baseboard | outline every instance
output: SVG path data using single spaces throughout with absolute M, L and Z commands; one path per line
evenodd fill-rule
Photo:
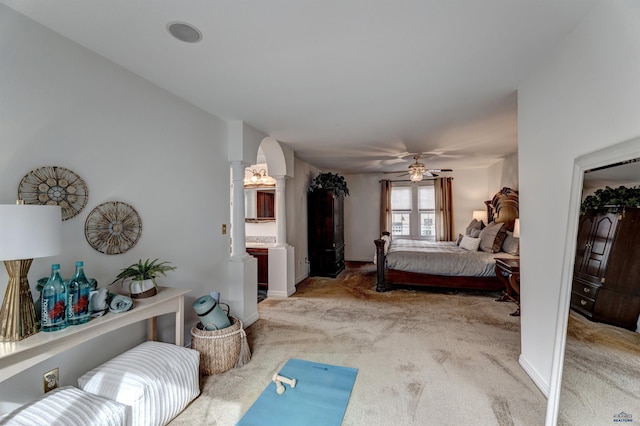
M 259 319 L 259 315 L 258 312 L 255 312 L 255 313 L 242 320 L 243 324 L 243 325 L 245 328 L 249 326 L 255 322 Z
M 287 292 L 289 291 L 278 291 L 268 290 L 267 293 L 267 298 L 273 297 L 277 297 L 286 298 L 290 296 L 291 295 Z
M 298 284 L 308 277 L 308 273 L 303 273 L 295 278 L 295 282 L 296 286 Z
M 519 357 L 519 363 L 532 380 L 544 395 L 547 399 L 549 396 L 549 385 L 542 377 L 532 365 L 521 354 Z

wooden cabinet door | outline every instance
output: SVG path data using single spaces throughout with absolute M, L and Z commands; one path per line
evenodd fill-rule
M 576 256 L 576 262 L 581 256 L 580 265 L 576 264 L 574 271 L 574 275 L 590 282 L 600 284 L 602 279 L 605 275 L 608 257 L 615 236 L 617 220 L 617 213 L 602 213 L 596 215 L 593 219 L 593 223 L 585 244 L 580 249 L 584 251 Z M 581 222 L 581 226 L 586 226 L 590 220 L 585 218 L 584 223 Z M 579 244 L 581 234 L 579 233 Z M 579 232 L 585 232 L 581 229 Z
M 640 296 L 640 209 L 627 207 L 618 219 L 617 230 L 615 238 L 615 243 L 610 252 L 608 259 L 604 285 L 605 287 L 629 294 Z
M 589 244 L 591 237 L 592 228 L 595 221 L 595 215 L 590 214 L 580 215 L 577 237 L 576 252 L 574 266 L 574 272 L 577 276 L 584 270 L 585 266 L 584 264 L 587 257 Z
M 275 218 L 275 210 L 274 206 L 275 202 L 275 194 L 273 193 L 262 191 L 257 191 L 256 197 L 257 211 L 257 218 Z
M 257 268 L 257 278 L 259 286 L 268 286 L 268 249 L 264 248 L 246 248 L 247 253 L 255 257 L 256 257 L 258 263 Z

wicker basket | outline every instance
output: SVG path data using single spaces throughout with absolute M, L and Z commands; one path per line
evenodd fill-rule
M 200 374 L 207 375 L 219 374 L 238 366 L 244 365 L 250 357 L 246 340 L 246 335 L 241 321 L 233 316 L 229 316 L 231 325 L 221 330 L 201 330 L 194 326 L 191 330 L 192 340 L 191 347 L 200 353 Z

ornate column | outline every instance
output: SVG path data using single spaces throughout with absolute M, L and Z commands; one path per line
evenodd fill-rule
M 282 176 L 273 177 L 276 181 L 275 204 L 275 213 L 277 229 L 276 238 L 276 247 L 282 247 L 287 246 L 286 229 L 286 205 L 285 198 L 286 178 Z
M 244 181 L 244 172 L 248 164 L 238 161 L 231 161 L 232 179 L 232 197 L 233 195 L 232 210 L 231 243 L 231 260 L 247 257 L 245 241 L 245 218 Z

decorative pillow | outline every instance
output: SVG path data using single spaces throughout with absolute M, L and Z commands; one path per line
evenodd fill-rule
M 514 237 L 512 231 L 506 231 L 506 237 L 502 245 L 502 251 L 510 254 L 518 256 L 519 254 L 519 238 Z
M 480 245 L 479 249 L 486 252 L 492 253 L 496 253 L 500 251 L 505 238 L 506 238 L 506 229 L 503 223 L 491 222 L 488 226 L 483 229 L 480 234 Z
M 479 238 L 481 231 L 480 229 L 473 228 L 470 233 L 469 235 L 474 238 Z
M 482 220 L 478 221 L 478 220 L 474 218 L 469 224 L 466 229 L 465 231 L 466 235 L 471 235 L 471 231 L 474 229 L 482 230 L 485 226 Z
M 458 245 L 459 246 L 463 238 L 463 235 L 461 234 L 459 234 L 456 241 L 456 245 Z
M 478 251 L 478 248 L 480 244 L 480 238 L 474 238 L 467 235 L 468 236 L 463 236 L 462 241 L 461 239 L 460 247 L 469 251 Z

